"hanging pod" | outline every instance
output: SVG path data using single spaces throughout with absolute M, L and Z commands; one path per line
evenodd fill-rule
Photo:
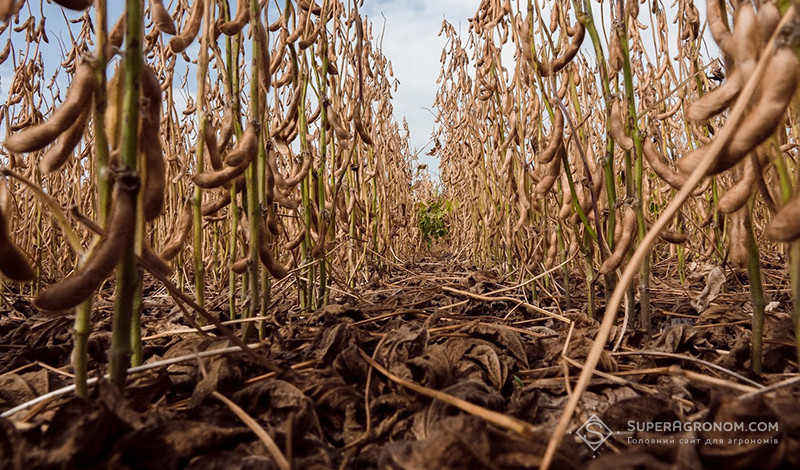
M 95 245 L 84 262 L 71 274 L 61 281 L 50 286 L 38 294 L 34 300 L 36 308 L 46 311 L 63 311 L 73 308 L 90 297 L 112 272 L 122 256 L 124 249 L 132 239 L 131 223 L 136 217 L 135 210 L 136 200 L 140 187 L 139 178 L 132 174 L 126 174 L 117 178 L 108 219 L 106 235 Z
M 40 124 L 26 128 L 5 140 L 4 145 L 9 151 L 16 153 L 32 152 L 43 148 L 52 142 L 73 125 L 78 119 L 87 106 L 87 102 L 91 102 L 92 95 L 96 87 L 96 81 L 93 66 L 86 60 L 78 68 L 72 83 L 69 88 L 64 102 L 55 110 L 47 120 Z

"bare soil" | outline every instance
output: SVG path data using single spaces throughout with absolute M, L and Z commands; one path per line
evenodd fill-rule
M 155 286 L 147 287 L 143 318 L 145 364 L 188 355 L 190 360 L 131 375 L 125 394 L 101 379 L 87 400 L 66 393 L 0 420 L 0 469 L 280 469 L 265 445 L 213 392 L 234 401 L 270 435 L 293 469 L 536 469 L 598 328 L 598 321 L 587 316 L 582 284 L 573 282 L 569 310 L 562 295 L 532 297 L 530 286 L 516 287 L 513 278 L 443 255 L 376 270 L 370 282 L 354 290 L 337 289 L 330 306 L 302 315 L 294 298 L 278 299 L 265 326 L 265 344 L 257 350 L 284 369 L 276 375 L 242 352 L 200 357 L 199 353 L 230 347 L 230 341 L 214 334 L 176 333 L 189 326 L 171 300 Z M 764 269 L 771 299 L 778 303 L 767 316 L 763 374 L 749 371 L 750 310 L 746 276 L 729 274 L 722 294 L 699 314 L 689 303 L 706 286 L 702 277 L 683 288 L 674 278 L 674 267 L 654 266 L 653 296 L 655 336 L 649 339 L 639 330 L 627 330 L 617 351 L 610 352 L 623 328 L 618 328 L 583 399 L 571 433 L 563 440 L 553 468 L 633 469 L 722 468 L 800 468 L 800 386 L 794 385 L 748 397 L 749 393 L 794 376 L 798 373 L 785 281 L 778 267 Z M 72 383 L 70 362 L 72 317 L 51 317 L 35 312 L 28 296 L 14 295 L 0 309 L 0 412 Z M 112 302 L 97 302 L 90 350 L 92 375 L 106 374 Z M 778 428 L 761 432 L 703 430 L 703 422 L 778 423 Z M 595 415 L 612 434 L 595 452 L 580 437 L 593 441 L 600 437 L 580 427 Z M 699 422 L 699 430 L 630 429 L 630 423 Z M 529 424 L 527 436 L 490 422 L 490 410 Z M 481 407 L 467 412 L 432 396 L 437 391 Z M 226 321 L 227 293 L 220 292 L 209 310 Z M 369 365 L 366 355 L 393 377 Z M 562 315 L 562 319 L 543 314 L 539 309 Z M 100 297 L 113 298 L 110 287 Z

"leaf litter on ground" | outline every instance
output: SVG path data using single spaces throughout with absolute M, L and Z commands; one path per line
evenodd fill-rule
M 256 350 L 284 368 L 282 372 L 271 371 L 248 355 L 236 352 L 227 338 L 187 333 L 185 320 L 166 303 L 147 300 L 143 318 L 147 371 L 133 374 L 123 395 L 101 378 L 88 399 L 59 394 L 0 420 L 0 468 L 224 469 L 289 468 L 338 469 L 501 469 L 536 468 L 593 341 L 599 323 L 579 309 L 565 310 L 560 296 L 541 295 L 534 302 L 530 283 L 518 288 L 509 278 L 442 255 L 390 268 L 358 289 L 359 296 L 344 296 L 306 315 L 279 298 L 267 324 L 266 342 Z M 791 318 L 780 303 L 767 312 L 763 375 L 749 371 L 750 308 L 738 285 L 720 282 L 713 269 L 685 289 L 665 281 L 654 287 L 655 318 L 662 330 L 649 339 L 636 330 L 626 331 L 618 352 L 604 351 L 571 432 L 560 446 L 554 468 L 792 468 L 800 465 L 800 405 Z M 46 317 L 29 307 L 30 299 L 20 294 L 0 318 L 0 413 L 70 384 L 71 319 Z M 97 378 L 107 372 L 108 306 L 99 305 L 90 344 L 91 368 Z M 614 434 L 595 452 L 575 433 L 587 416 L 596 415 Z M 718 422 L 779 423 L 776 429 L 719 431 L 702 424 Z M 698 423 L 668 432 L 656 432 L 645 423 Z M 706 290 L 714 291 L 702 308 L 680 307 Z M 584 305 L 586 299 L 573 292 L 572 305 Z M 158 366 L 171 358 L 182 362 Z M 221 310 L 212 313 L 227 321 Z

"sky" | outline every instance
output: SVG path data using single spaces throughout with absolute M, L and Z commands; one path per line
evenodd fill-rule
M 411 134 L 410 146 L 420 151 L 420 163 L 428 163 L 432 169 L 438 167 L 438 158 L 426 156 L 424 151 L 431 147 L 430 141 L 435 119 L 435 110 L 431 109 L 438 86 L 436 82 L 441 66 L 439 59 L 446 42 L 446 38 L 437 36 L 443 19 L 447 19 L 458 30 L 460 26 L 465 38 L 469 26 L 467 20 L 476 13 L 480 0 L 365 0 L 362 12 L 370 17 L 373 24 L 373 33 L 377 38 L 385 26 L 382 52 L 392 62 L 395 76 L 401 83 L 393 99 L 395 115 L 401 124 L 403 116 L 407 119 Z

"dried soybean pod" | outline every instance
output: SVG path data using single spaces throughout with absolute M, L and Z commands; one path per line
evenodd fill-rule
M 76 11 L 82 11 L 87 9 L 92 6 L 94 0 L 52 0 L 57 4 L 65 8 Z
M 220 148 L 217 141 L 216 133 L 212 125 L 208 122 L 205 127 L 204 134 L 205 149 L 208 154 L 211 166 L 214 170 L 220 170 L 223 165 L 222 158 L 220 154 Z
M 289 187 L 285 180 L 278 170 L 277 161 L 277 156 L 274 145 L 270 145 L 267 151 L 267 159 L 268 167 L 267 178 L 272 180 L 273 184 L 277 185 L 280 189 L 287 190 Z M 272 185 L 268 183 L 266 186 L 268 195 L 267 202 L 271 205 L 273 196 L 272 191 L 273 193 Z
M 270 141 L 270 148 L 282 155 L 289 155 L 290 151 L 289 145 L 286 142 L 286 141 L 279 138 L 276 138 Z
M 764 45 L 769 41 L 781 19 L 780 11 L 774 3 L 766 2 L 761 2 L 758 7 L 757 18 L 760 30 L 761 41 Z
M 218 154 L 222 154 L 226 148 L 233 134 L 234 128 L 234 119 L 233 114 L 229 107 L 223 116 L 221 130 L 220 134 L 220 138 L 218 142 Z
M 560 207 L 558 216 L 559 220 L 566 220 L 572 213 L 573 206 L 572 203 L 572 192 L 568 190 L 565 190 L 563 195 L 561 207 Z M 563 186 L 568 188 L 567 184 L 568 184 L 566 175 L 563 172 L 561 176 Z M 582 189 L 579 185 L 576 189 L 576 193 Z
M 285 39 L 288 34 L 284 28 L 280 34 L 277 47 L 277 51 L 273 55 L 272 60 L 269 67 L 270 71 L 270 75 L 275 73 L 282 65 L 284 63 L 286 48 L 286 43 Z M 268 31 L 272 31 L 271 29 Z
M 612 137 L 623 150 L 628 151 L 632 151 L 634 144 L 633 139 L 625 134 L 621 106 L 620 101 L 615 99 L 612 104 L 608 119 L 609 130 Z
M 702 229 L 706 227 L 711 223 L 714 218 L 715 211 L 714 211 L 709 208 L 710 209 L 707 209 L 704 217 L 701 221 L 697 226 L 698 228 Z
M 628 14 L 631 18 L 635 20 L 638 16 L 639 12 L 639 0 L 627 0 L 625 3 L 626 14 Z
M 240 165 L 235 167 L 230 166 L 226 166 L 222 169 L 218 171 L 211 171 L 198 174 L 192 178 L 195 184 L 204 189 L 210 189 L 222 186 L 239 176 L 246 170 L 250 163 L 249 159 Z
M 6 22 L 12 14 L 14 7 L 14 0 L 0 0 L 0 21 Z
M 288 109 L 287 113 L 279 127 L 271 131 L 271 136 L 281 136 L 281 140 L 288 142 L 292 140 L 286 137 L 297 128 L 298 106 L 303 94 L 299 87 L 294 89 L 292 99 L 287 107 Z
M 554 59 L 551 62 L 539 63 L 537 59 L 537 71 L 541 77 L 545 77 L 549 76 L 563 69 L 577 54 L 583 41 L 585 34 L 585 27 L 578 21 L 574 27 L 577 33 L 573 36 L 572 41 L 565 51 L 563 55 Z
M 0 179 L 0 212 L 7 214 L 10 214 L 13 209 L 13 203 L 11 199 L 10 191 L 8 188 L 8 183 L 6 179 Z
M 284 15 L 280 15 L 273 23 L 269 24 L 268 29 L 271 32 L 275 32 L 279 30 L 282 26 L 285 18 Z
M 52 285 L 37 295 L 33 303 L 38 309 L 46 311 L 61 311 L 71 309 L 90 297 L 114 269 L 132 236 L 131 221 L 135 219 L 135 206 L 140 184 L 138 178 L 132 174 L 127 174 L 116 181 L 108 222 L 108 228 L 104 237 L 99 241 L 83 264 L 75 271 L 57 284 Z
M 230 267 L 231 271 L 237 274 L 242 274 L 247 271 L 248 267 L 253 263 L 250 257 L 245 257 L 233 263 Z
M 285 178 L 285 183 L 288 189 L 293 188 L 299 183 L 306 178 L 310 169 L 312 162 L 312 158 L 308 155 L 306 155 L 303 161 L 302 167 L 297 173 L 286 179 Z
M 657 71 L 655 77 L 654 77 L 656 81 L 661 81 L 664 76 L 667 72 L 670 61 L 668 56 L 664 56 L 663 60 L 661 65 Z
M 220 210 L 225 207 L 229 205 L 231 201 L 231 196 L 230 191 L 226 190 L 221 193 L 219 197 L 209 202 L 203 204 L 201 208 L 201 212 L 203 216 L 210 216 L 216 214 Z
M 347 140 L 351 139 L 351 135 L 344 127 L 338 117 L 338 116 L 333 108 L 332 104 L 328 98 L 323 98 L 323 104 L 326 110 L 326 116 L 328 123 L 333 130 L 339 140 Z
M 330 57 L 328 63 L 327 68 L 326 72 L 330 75 L 339 75 L 338 68 L 336 65 L 335 59 L 333 60 L 332 61 Z
M 165 277 L 173 275 L 173 269 L 168 265 L 166 261 L 157 254 L 153 252 L 149 246 L 143 245 L 142 257 L 150 266 L 154 272 L 154 273 L 159 274 Z
M 124 39 L 126 27 L 126 15 L 123 13 L 117 21 L 109 33 L 106 51 L 106 59 L 109 60 L 118 52 L 122 46 Z
M 9 237 L 6 219 L 3 211 L 3 207 L 0 207 L 0 272 L 9 279 L 16 282 L 28 282 L 34 278 L 34 272 L 29 263 L 25 255 L 13 242 Z M 6 182 L 0 181 L 0 191 L 8 191 L 5 187 Z
M 742 170 L 742 174 L 738 181 L 733 184 L 718 201 L 717 206 L 718 211 L 724 214 L 730 214 L 737 211 L 745 205 L 755 187 L 758 178 L 761 171 L 761 167 L 760 162 L 755 159 L 761 160 L 761 151 L 758 156 L 752 154 L 745 161 Z
M 149 266 L 145 267 L 152 272 L 165 276 L 170 276 L 173 272 L 171 267 L 165 261 L 152 251 L 148 244 L 142 244 L 142 253 L 141 257 Z M 98 234 L 102 232 L 102 229 L 92 221 L 85 218 L 80 212 L 78 206 L 73 206 L 72 211 L 77 213 L 77 217 L 80 218 L 82 223 L 86 225 L 89 229 Z M 118 160 L 118 155 L 116 157 Z
M 563 144 L 564 116 L 560 108 L 556 108 L 554 112 L 554 120 L 552 129 L 545 148 L 537 157 L 537 162 L 541 164 L 549 164 L 557 153 L 559 149 Z
M 768 67 L 769 72 L 759 82 L 760 96 L 757 102 L 745 116 L 737 131 L 726 146 L 722 150 L 707 174 L 711 175 L 719 173 L 732 167 L 769 137 L 783 121 L 784 115 L 798 84 L 800 69 L 800 61 L 790 47 L 781 47 L 775 53 Z M 701 147 L 684 156 L 678 163 L 678 168 L 685 174 L 689 174 L 706 155 L 707 147 Z
M 231 194 L 229 190 L 224 190 L 220 197 L 202 205 L 201 210 L 203 216 L 210 216 L 215 214 L 220 210 L 230 204 L 231 200 Z M 241 192 L 245 186 L 245 180 L 243 176 L 239 176 L 234 183 L 237 193 Z
M 286 40 L 287 44 L 292 44 L 296 42 L 300 37 L 304 31 L 305 27 L 308 17 L 308 13 L 304 11 L 299 14 L 296 26 L 293 31 L 289 35 Z
M 314 112 L 306 118 L 306 121 L 309 125 L 314 123 L 321 115 L 322 106 L 318 105 Z
M 156 28 L 163 33 L 174 35 L 177 33 L 176 27 L 168 11 L 161 1 L 163 0 L 150 0 L 150 13 Z
M 35 20 L 33 16 L 29 16 L 24 22 L 13 28 L 13 31 L 19 33 L 24 32 L 29 33 L 33 32 L 35 28 L 34 23 L 35 25 Z
M 307 233 L 307 229 L 304 229 L 299 232 L 297 236 L 284 245 L 284 251 L 291 251 L 299 247 L 302 242 L 305 238 Z
M 56 144 L 49 148 L 38 165 L 40 170 L 43 174 L 49 174 L 59 169 L 67 161 L 82 138 L 88 124 L 92 108 L 87 105 L 78 118 L 57 140 Z
M 555 2 L 552 7 L 551 11 L 549 27 L 551 33 L 555 33 L 556 29 L 557 29 L 559 24 L 560 6 L 559 2 Z
M 190 96 L 187 104 L 187 108 L 182 111 L 183 116 L 188 116 L 196 114 L 197 110 L 197 106 L 194 101 Z
M 686 24 L 682 35 L 682 39 L 685 40 L 689 39 L 693 40 L 698 37 L 700 24 L 700 16 L 699 11 L 693 3 L 689 2 L 685 6 L 684 15 L 686 20 Z
M 729 45 L 729 41 L 731 34 L 725 15 L 725 0 L 707 0 L 707 4 L 708 26 L 716 43 L 725 54 L 732 56 Z
M 11 48 L 11 41 L 12 40 L 8 39 L 5 46 L 0 54 L 0 65 L 1 65 L 6 61 L 10 54 Z
M 800 76 L 800 60 L 792 49 L 788 47 L 781 47 L 775 53 L 760 84 L 761 94 L 757 102 L 743 120 L 731 141 L 728 151 L 736 162 L 767 139 L 781 125 L 788 106 L 796 90 Z
M 748 207 L 743 207 L 735 212 L 728 215 L 728 219 L 730 223 L 729 241 L 730 245 L 728 256 L 728 262 L 733 266 L 739 268 L 746 268 L 748 260 L 748 252 L 746 244 L 747 236 L 746 231 L 748 230 L 746 223 Z
M 165 245 L 159 256 L 165 260 L 169 261 L 177 255 L 183 247 L 193 226 L 193 219 L 191 198 L 186 198 L 181 213 L 178 218 L 174 232 L 173 238 Z
M 790 242 L 800 238 L 800 193 L 797 193 L 790 199 L 785 204 L 775 215 L 767 226 L 765 234 L 768 239 L 778 242 Z
M 553 160 L 545 169 L 545 173 L 537 185 L 535 186 L 534 191 L 538 194 L 545 194 L 550 190 L 561 172 L 562 164 L 562 158 L 565 152 L 563 144 L 559 149 L 558 155 Z
M 166 184 L 166 166 L 159 137 L 157 132 L 158 127 L 154 127 L 157 131 L 148 130 L 142 132 L 142 150 L 145 156 L 145 162 L 146 178 L 143 196 L 143 208 L 145 220 L 150 221 L 160 216 L 163 210 Z
M 265 179 L 264 184 L 265 191 L 264 200 L 266 207 L 272 207 L 275 201 L 276 183 L 276 173 L 279 177 L 279 173 L 275 172 L 268 163 L 263 174 Z M 269 149 L 269 153 L 273 149 Z
M 79 117 L 90 101 L 96 85 L 94 70 L 90 62 L 83 62 L 77 69 L 74 79 L 67 92 L 66 98 L 59 108 L 57 108 L 45 122 L 29 127 L 10 137 L 3 143 L 9 151 L 16 153 L 32 152 L 40 149 L 52 142 L 63 132 L 67 130 Z
M 667 230 L 663 230 L 659 235 L 661 239 L 669 243 L 674 244 L 683 244 L 687 241 L 687 237 L 681 233 Z
M 613 253 L 605 261 L 601 266 L 598 272 L 601 276 L 614 271 L 620 267 L 632 243 L 635 234 L 636 222 L 636 217 L 635 213 L 630 207 L 626 207 L 623 214 L 621 232 L 619 239 L 616 243 Z
M 551 230 L 549 238 L 548 248 L 544 265 L 545 270 L 550 270 L 554 266 L 557 252 L 557 233 L 555 230 Z
M 258 142 L 257 123 L 251 122 L 240 138 L 236 147 L 229 152 L 225 159 L 225 165 L 232 167 L 236 167 L 245 162 L 251 162 L 258 150 Z
M 362 116 L 360 106 L 356 105 L 354 116 L 354 124 L 358 134 L 363 142 L 368 145 L 373 145 L 373 142 L 362 121 Z
M 258 62 L 261 66 L 259 76 L 260 86 L 262 87 L 264 95 L 268 92 L 272 85 L 272 75 L 270 66 L 271 62 L 270 51 L 270 44 L 269 33 L 262 23 L 258 21 L 256 30 L 259 47 L 260 60 Z
M 286 208 L 290 210 L 293 210 L 300 206 L 301 201 L 291 199 L 284 195 L 280 188 L 276 187 L 274 189 L 274 201 Z
M 145 218 L 148 222 L 158 217 L 163 210 L 166 185 L 166 164 L 163 153 L 160 137 L 161 98 L 162 94 L 159 80 L 150 66 L 145 66 L 142 71 L 142 101 L 145 108 L 140 121 L 140 134 L 141 150 L 145 157 L 145 167 L 146 175 L 143 192 L 143 209 Z
M 706 94 L 691 105 L 687 110 L 686 117 L 692 121 L 701 121 L 709 118 L 721 112 L 732 104 L 743 88 L 756 67 L 760 48 L 760 27 L 753 7 L 749 4 L 743 4 L 737 12 L 736 21 L 736 28 L 730 42 L 734 47 L 736 61 L 733 70 L 723 85 Z
M 303 0 L 298 1 L 298 5 L 301 10 L 308 11 L 310 10 L 311 13 L 318 16 L 321 14 L 321 7 L 315 1 Z
M 319 225 L 317 230 L 319 234 L 315 243 L 312 249 L 312 258 L 319 258 L 322 254 L 325 249 L 327 243 L 329 222 L 322 218 Z
M 194 0 L 193 4 L 188 17 L 184 25 L 184 29 L 177 35 L 172 38 L 169 43 L 170 49 L 177 54 L 183 52 L 195 39 L 199 31 L 201 26 L 204 8 L 204 0 Z
M 119 147 L 121 138 L 121 123 L 123 96 L 124 80 L 122 71 L 122 67 L 118 65 L 115 70 L 114 74 L 107 84 L 107 101 L 104 124 L 107 138 L 111 149 L 115 149 Z
M 644 139 L 643 150 L 644 155 L 652 170 L 663 180 L 676 189 L 681 189 L 686 182 L 686 178 L 682 175 L 671 169 L 665 161 L 663 156 L 655 147 L 650 139 Z
M 259 258 L 272 276 L 277 279 L 283 279 L 288 275 L 286 269 L 275 260 L 267 238 L 267 233 L 263 217 L 259 216 L 258 225 L 258 244 Z
M 618 33 L 615 28 L 614 30 L 612 30 L 609 47 L 609 56 L 608 61 L 609 65 L 614 72 L 617 73 L 622 70 L 624 63 L 624 58 L 621 41 Z
M 615 227 L 613 237 L 614 242 L 615 246 L 619 243 L 619 239 L 620 240 L 623 233 L 623 229 L 624 225 L 620 222 L 615 225 Z M 619 221 L 623 218 L 621 217 L 617 219 Z M 624 216 L 624 212 L 620 215 Z
M 312 31 L 306 33 L 302 39 L 298 43 L 298 48 L 302 51 L 313 45 L 316 41 L 319 36 L 320 31 L 322 26 L 323 21 L 317 21 Z M 369 67 L 367 67 L 367 71 L 370 71 Z M 370 78 L 374 78 L 372 75 Z
M 683 104 L 681 100 L 676 100 L 676 101 L 672 108 L 667 109 L 665 112 L 656 115 L 656 120 L 660 121 L 665 120 L 671 117 L 677 113 L 681 108 Z
M 236 15 L 233 20 L 223 23 L 219 28 L 222 33 L 228 36 L 233 36 L 239 33 L 250 20 L 250 5 L 248 0 L 238 0 L 237 5 Z
M 270 233 L 274 235 L 280 235 L 280 226 L 275 216 L 274 215 L 272 210 L 267 210 L 267 227 Z
M 738 69 L 734 70 L 722 85 L 707 93 L 702 97 L 691 104 L 686 111 L 686 118 L 692 121 L 697 122 L 705 120 L 718 114 L 730 106 L 738 96 L 747 80 L 747 76 Z M 749 65 L 750 74 L 754 68 L 752 61 Z

